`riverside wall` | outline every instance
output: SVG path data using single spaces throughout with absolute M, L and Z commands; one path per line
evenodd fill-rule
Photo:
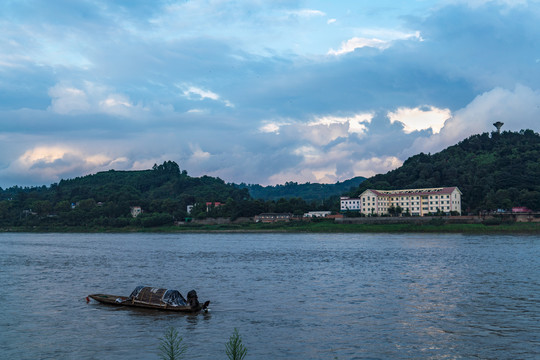
M 363 217 L 334 219 L 336 223 L 349 224 L 421 224 L 425 224 L 434 221 L 443 221 L 449 224 L 470 224 L 481 223 L 489 217 L 471 216 L 456 216 L 446 217 L 427 216 L 423 217 Z
M 485 222 L 486 220 L 497 219 L 507 220 L 519 222 L 540 222 L 540 213 L 529 213 L 527 214 L 507 214 L 495 216 L 491 215 L 481 216 L 444 216 L 404 217 L 368 217 L 346 218 L 336 218 L 334 222 L 345 224 L 410 224 L 425 224 L 434 221 L 443 221 L 448 224 L 476 224 Z

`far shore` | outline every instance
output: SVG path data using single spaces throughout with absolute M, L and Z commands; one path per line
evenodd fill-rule
M 148 228 L 138 227 L 113 228 L 99 227 L 18 227 L 0 228 L 0 232 L 21 232 L 74 233 L 211 233 L 452 233 L 475 234 L 540 234 L 540 222 L 518 222 L 495 224 L 486 223 L 466 224 L 450 224 L 433 222 L 421 224 L 415 223 L 383 224 L 341 223 L 324 221 L 303 222 L 269 223 L 215 224 L 211 225 L 195 224 L 190 223 L 181 225 Z

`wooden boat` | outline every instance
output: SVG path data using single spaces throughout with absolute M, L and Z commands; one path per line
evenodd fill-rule
M 188 294 L 188 300 L 185 300 L 179 291 L 157 288 L 139 286 L 128 296 L 123 296 L 104 294 L 90 294 L 86 299 L 88 303 L 92 299 L 101 303 L 119 306 L 127 306 L 145 308 L 191 313 L 202 311 L 207 312 L 210 301 L 206 301 L 203 305 L 199 303 L 195 290 L 191 290 Z

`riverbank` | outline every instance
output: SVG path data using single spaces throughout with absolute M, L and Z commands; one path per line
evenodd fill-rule
M 331 221 L 317 221 L 315 222 L 260 223 L 224 224 L 205 225 L 201 224 L 189 224 L 148 228 L 128 227 L 121 228 L 91 227 L 23 227 L 1 228 L 0 232 L 33 232 L 84 233 L 120 233 L 143 232 L 169 233 L 230 232 L 246 233 L 255 232 L 309 233 L 455 233 L 478 234 L 540 234 L 540 223 L 527 223 L 477 224 L 448 224 L 433 222 L 422 224 L 415 223 L 383 224 L 338 223 Z

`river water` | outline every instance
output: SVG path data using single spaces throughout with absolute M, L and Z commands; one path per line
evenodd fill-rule
M 175 327 L 188 347 L 186 357 L 190 359 L 225 359 L 225 344 L 236 327 L 248 352 L 246 359 L 540 359 L 540 236 L 476 236 L 449 234 L 76 234 L 0 234 L 0 359 L 158 359 L 160 339 L 169 327 Z M 177 289 L 186 295 L 189 290 L 196 289 L 200 300 L 211 300 L 209 314 L 188 315 L 110 306 L 84 300 L 91 293 L 127 295 L 139 284 Z

